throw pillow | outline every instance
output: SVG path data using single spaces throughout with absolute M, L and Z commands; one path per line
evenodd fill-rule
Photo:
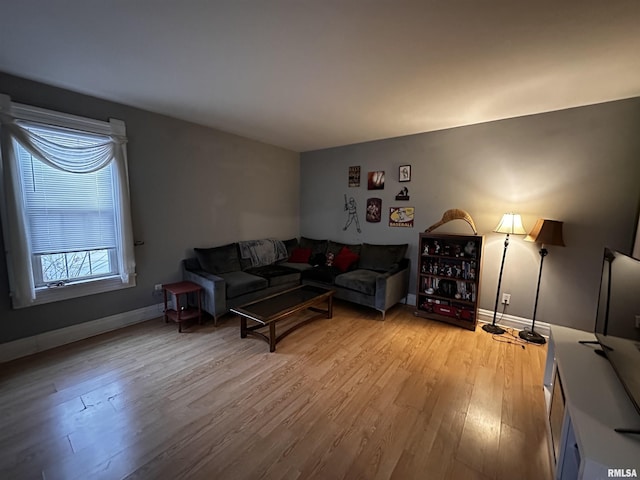
M 302 248 L 311 248 L 313 256 L 320 253 L 326 254 L 327 246 L 327 240 L 310 239 L 304 236 L 300 238 L 299 246 Z
M 358 262 L 359 256 L 348 248 L 344 246 L 341 251 L 336 256 L 334 260 L 334 264 L 341 272 L 345 272 L 354 264 Z
M 294 249 L 298 247 L 298 242 L 297 238 L 291 238 L 293 239 L 283 241 L 287 250 L 288 256 L 290 257 Z
M 302 248 L 298 247 L 293 249 L 292 253 L 289 259 L 289 262 L 294 263 L 308 263 L 311 256 L 311 248 Z
M 353 253 L 360 254 L 361 244 L 347 244 L 333 241 L 329 240 L 327 244 L 327 248 L 326 251 L 334 254 L 334 256 L 338 254 L 342 249 L 344 247 L 348 247 Z

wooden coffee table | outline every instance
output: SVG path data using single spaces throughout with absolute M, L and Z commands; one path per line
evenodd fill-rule
M 333 290 L 307 285 L 302 285 L 229 310 L 240 316 L 241 324 L 241 338 L 245 338 L 250 334 L 266 341 L 270 347 L 270 352 L 274 352 L 278 342 L 295 330 L 318 318 L 332 318 L 333 302 Z M 293 325 L 285 331 L 276 336 L 276 323 L 304 310 L 311 310 L 320 314 L 307 319 Z M 262 332 L 256 331 L 267 326 L 269 328 L 268 335 Z M 247 326 L 247 320 L 254 321 L 255 325 Z M 317 307 L 326 303 L 326 310 Z

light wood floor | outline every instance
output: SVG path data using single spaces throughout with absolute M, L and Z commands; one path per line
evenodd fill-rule
M 408 307 L 396 306 L 382 323 L 374 311 L 337 301 L 333 319 L 320 319 L 285 338 L 271 355 L 265 342 L 255 338 L 239 339 L 239 319 L 226 316 L 220 326 L 195 326 L 178 335 L 176 324 L 165 324 L 161 318 L 0 366 L 0 478 L 5 479 L 284 479 L 549 479 L 542 382 L 545 347 L 500 343 L 479 328 L 474 332 L 416 317 Z

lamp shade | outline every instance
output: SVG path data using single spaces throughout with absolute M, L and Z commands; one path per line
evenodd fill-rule
M 518 214 L 509 213 L 505 213 L 497 226 L 494 230 L 494 232 L 508 234 L 525 235 L 526 231 L 522 224 L 521 216 Z
M 533 229 L 525 239 L 525 241 L 533 242 L 545 245 L 565 246 L 563 239 L 562 228 L 563 222 L 545 219 L 538 219 Z

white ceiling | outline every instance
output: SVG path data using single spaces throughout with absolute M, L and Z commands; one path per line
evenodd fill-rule
M 640 96 L 640 0 L 232 0 L 4 0 L 0 12 L 0 70 L 61 87 L 176 117 L 299 151 L 303 151 L 423 132 L 631 97 Z

